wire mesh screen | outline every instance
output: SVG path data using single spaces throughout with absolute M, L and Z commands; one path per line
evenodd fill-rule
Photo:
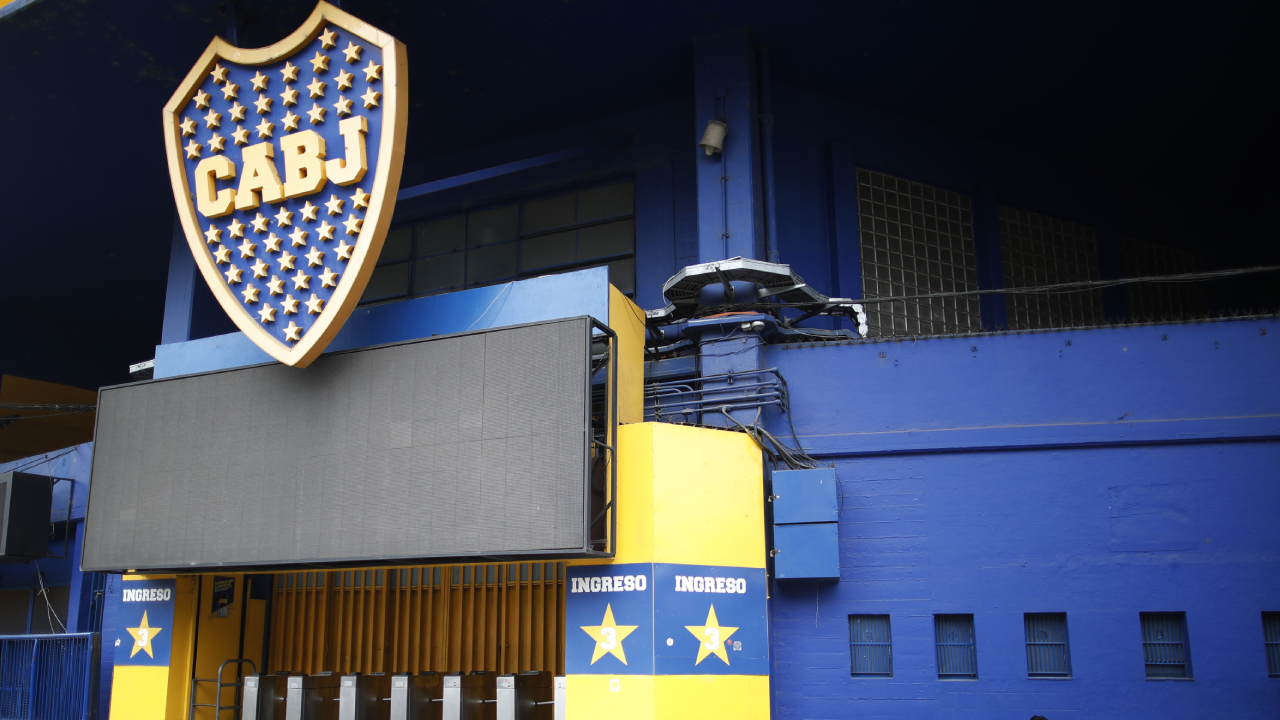
M 70 586 L 66 585 L 45 587 L 45 596 L 39 589 L 35 589 L 32 605 L 30 632 L 34 634 L 42 634 L 65 633 L 70 594 Z
M 1004 284 L 1006 288 L 1020 288 L 1099 279 L 1096 238 L 1093 228 L 1026 211 L 999 205 L 998 212 Z M 1101 290 L 1040 294 L 1007 294 L 1006 304 L 1009 327 L 1016 330 L 1048 328 L 1098 323 L 1103 319 Z
M 958 614 L 935 614 L 935 632 L 937 651 L 938 677 L 977 678 L 976 649 L 973 616 Z
M 326 355 L 304 370 L 275 364 L 104 389 L 100 397 L 83 566 L 86 571 L 271 566 L 311 563 L 368 564 L 372 561 L 522 554 L 533 556 L 580 556 L 588 552 L 586 506 L 591 318 L 575 318 Z
M 1268 668 L 1269 677 L 1280 677 L 1280 612 L 1263 612 L 1264 639 Z
M 1185 613 L 1140 613 L 1141 618 L 1146 676 L 1150 678 L 1187 678 L 1191 677 L 1185 638 Z
M 1071 674 L 1065 613 L 1026 613 L 1024 617 L 1028 670 L 1028 675 L 1032 677 L 1069 677 Z
M 852 675 L 869 675 L 892 676 L 892 660 L 890 626 L 890 619 L 888 615 L 854 615 L 849 617 L 850 627 L 851 669 Z
M 876 172 L 858 169 L 859 229 L 863 293 L 865 298 L 894 297 L 936 293 L 978 290 L 970 197 Z M 920 335 L 963 333 L 981 329 L 979 301 L 976 296 L 867 304 L 869 336 Z
M 0 635 L 21 635 L 27 633 L 32 593 L 27 587 L 18 589 L 0 590 Z
M 1203 281 L 1191 283 L 1132 283 L 1125 286 L 1127 311 L 1130 320 L 1147 321 L 1202 312 L 1207 308 L 1207 298 Z M 1204 269 L 1199 256 L 1193 253 L 1150 243 L 1133 237 L 1121 236 L 1122 271 L 1126 278 L 1199 272 Z

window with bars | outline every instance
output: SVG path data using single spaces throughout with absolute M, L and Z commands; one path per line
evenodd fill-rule
M 1025 613 L 1024 618 L 1028 672 L 1029 677 L 1067 678 L 1071 676 L 1071 671 L 1066 620 L 1066 613 Z
M 1280 678 L 1280 612 L 1262 612 L 1264 639 L 1269 677 Z
M 388 234 L 376 268 L 362 298 L 361 303 L 440 293 L 597 266 L 608 266 L 610 282 L 625 294 L 633 294 L 635 285 L 634 243 L 635 239 L 634 183 L 630 180 L 394 227 Z
M 978 290 L 970 197 L 860 168 L 857 172 L 859 230 L 863 294 L 867 299 Z M 926 335 L 964 333 L 982 329 L 978 296 L 867 304 L 869 336 Z
M 851 674 L 857 676 L 892 676 L 892 653 L 889 615 L 849 615 L 851 662 Z
M 1192 678 L 1184 612 L 1150 612 L 1140 614 L 1143 639 L 1144 659 L 1147 679 L 1188 679 Z
M 1095 233 L 1093 228 L 1035 213 L 998 205 L 998 216 L 1004 286 L 1009 289 L 1083 281 L 1096 281 L 1100 278 Z M 1102 296 L 1100 290 L 1037 294 L 1006 294 L 1008 325 L 1015 330 L 1049 328 L 1099 323 L 1102 319 Z
M 978 675 L 976 657 L 976 649 L 973 614 L 939 614 L 934 616 L 938 674 L 939 678 L 976 679 Z

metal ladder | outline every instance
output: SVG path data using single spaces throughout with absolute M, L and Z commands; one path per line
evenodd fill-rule
M 221 720 L 221 712 L 228 710 L 236 711 L 234 717 L 240 718 L 241 702 L 240 680 L 236 679 L 229 683 L 223 682 L 223 670 L 229 664 L 235 664 L 238 668 L 245 663 L 249 663 L 253 670 L 253 674 L 257 674 L 256 664 L 250 659 L 239 658 L 227 660 L 220 664 L 216 679 L 192 677 L 191 697 L 189 715 L 190 720 L 196 720 L 196 708 L 203 707 L 215 708 L 214 720 Z M 196 696 L 199 683 L 218 683 L 214 703 L 196 703 Z M 221 705 L 221 691 L 229 687 L 234 689 L 232 705 Z M 237 672 L 237 677 L 243 674 Z

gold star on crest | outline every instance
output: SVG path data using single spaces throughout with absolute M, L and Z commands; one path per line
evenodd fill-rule
M 297 130 L 300 117 L 290 111 L 287 112 L 282 121 L 283 123 L 283 127 L 288 131 L 292 131 Z
M 346 115 L 350 115 L 353 101 L 340 95 L 338 101 L 333 104 L 339 116 Z
M 187 159 L 192 159 L 199 158 L 203 146 L 192 139 L 185 148 Z
M 318 237 L 324 240 L 332 240 L 334 231 L 336 227 L 329 224 L 327 221 L 322 221 L 321 225 L 317 228 L 317 233 Z
M 211 223 L 208 230 L 204 234 L 208 243 L 211 244 L 219 243 L 222 230 Z
M 224 274 L 226 275 L 228 284 L 232 284 L 241 282 L 242 274 L 242 269 L 232 266 Z
M 256 216 L 250 223 L 255 233 L 262 233 L 267 231 L 267 226 L 269 222 L 269 218 L 265 217 L 259 211 Z
M 184 117 L 180 126 L 183 136 L 191 136 L 195 134 L 196 128 L 196 122 L 192 120 L 188 117 Z
M 209 73 L 215 84 L 221 84 L 227 80 L 228 70 L 217 63 L 215 63 L 214 69 Z
M 295 264 L 296 256 L 291 255 L 288 251 L 284 251 L 281 256 L 277 261 L 282 272 L 291 269 L 295 269 Z
M 361 97 L 364 103 L 364 109 L 371 109 L 379 107 L 379 101 L 381 94 L 372 90 L 371 86 Z
M 309 289 L 310 276 L 305 274 L 303 270 L 299 269 L 295 275 L 291 279 L 294 284 L 294 289 Z
M 308 234 L 307 232 L 301 228 L 296 228 L 294 232 L 290 234 L 293 247 L 300 247 L 306 244 L 305 240 Z
M 319 124 L 323 122 L 324 116 L 326 109 L 317 105 L 313 104 L 313 106 L 307 113 L 310 117 L 310 122 L 313 124 Z
M 216 264 L 229 264 L 231 257 L 231 248 L 224 246 L 219 246 L 217 250 L 213 252 Z
M 309 267 L 315 267 L 321 265 L 323 257 L 325 253 L 319 250 L 313 246 L 310 248 L 310 252 L 306 254 Z
M 341 240 L 339 245 L 335 249 L 335 254 L 338 259 L 345 261 L 349 260 L 353 251 L 355 246 L 347 244 L 345 240 Z
M 130 653 L 131 658 L 139 652 L 145 652 L 154 659 L 154 654 L 152 650 L 152 640 L 164 629 L 149 627 L 147 612 L 145 609 L 139 626 L 132 628 L 125 628 L 134 639 L 134 643 Z
M 296 325 L 293 321 L 290 321 L 289 325 L 283 330 L 286 341 L 299 341 L 302 328 Z
M 211 152 L 220 152 L 224 150 L 225 142 L 225 138 L 221 137 L 216 132 L 211 135 L 211 138 L 208 143 Z
M 272 275 L 270 280 L 267 284 L 267 286 L 271 295 L 278 295 L 283 293 L 284 281 L 280 279 L 276 276 Z
M 356 45 L 352 42 L 349 41 L 347 48 L 343 51 L 346 56 L 346 61 L 349 63 L 356 63 L 360 58 L 360 54 L 362 51 L 362 47 Z
M 285 91 L 280 94 L 283 105 L 287 107 L 296 105 L 299 92 L 297 89 L 287 87 Z
M 209 101 L 210 95 L 202 90 L 199 90 L 194 97 L 194 101 L 197 109 L 205 109 L 209 107 Z
M 328 70 L 329 58 L 321 53 L 320 51 L 317 51 L 314 58 L 309 61 L 313 66 L 313 72 L 317 73 Z
M 344 201 L 339 199 L 336 195 L 331 194 L 331 199 L 323 204 L 327 207 L 328 215 L 340 215 L 342 211 L 342 205 Z
M 331 49 L 336 47 L 337 37 L 337 33 L 326 27 L 326 31 L 319 36 L 324 49 Z
M 224 99 L 234 99 L 238 97 L 238 92 L 239 86 L 233 83 L 227 82 L 222 88 L 224 95 Z
M 353 209 L 363 209 L 367 208 L 369 197 L 369 193 L 364 192 L 361 188 L 357 188 L 356 192 L 350 197 Z
M 277 236 L 272 232 L 265 241 L 265 249 L 269 252 L 279 252 L 282 239 Z
M 296 81 L 299 68 L 287 61 L 285 66 L 281 71 L 283 79 L 285 83 Z
M 321 81 L 317 78 L 313 78 L 313 80 L 307 87 L 310 94 L 310 98 L 314 99 L 319 98 L 323 98 L 327 84 Z
M 349 214 L 348 218 L 343 223 L 347 235 L 358 235 L 362 228 L 363 219 L 357 217 L 353 214 Z
M 371 83 L 380 79 L 380 73 L 383 66 L 375 64 L 372 60 L 370 60 L 368 66 L 363 69 L 363 71 L 366 75 L 366 80 Z
M 278 227 L 291 226 L 291 219 L 294 213 L 285 209 L 283 206 L 275 216 L 275 219 Z
M 249 138 L 249 131 L 241 126 L 237 126 L 237 129 L 232 133 L 232 137 L 236 145 L 239 146 L 247 145 Z
M 319 314 L 322 312 L 324 303 L 323 299 L 319 298 L 316 294 L 312 293 L 310 299 L 305 303 L 308 308 L 309 314 Z
M 350 89 L 352 86 L 353 74 L 344 70 L 340 70 L 339 74 L 334 79 L 340 90 Z
M 240 258 L 243 259 L 251 258 L 255 257 L 256 244 L 251 242 L 249 239 L 245 239 L 238 247 L 240 254 Z
M 246 225 L 242 223 L 234 217 L 228 228 L 230 238 L 244 238 L 243 232 Z
M 714 654 L 728 665 L 729 661 L 725 648 L 725 643 L 733 633 L 737 631 L 738 627 L 721 626 L 715 614 L 714 605 L 711 604 L 707 618 L 703 626 L 685 626 L 687 630 L 699 640 L 699 650 L 695 662 L 695 666 L 701 662 L 710 655 Z
M 339 275 L 326 266 L 321 276 L 322 287 L 327 288 L 337 287 L 336 286 Z
M 241 292 L 245 303 L 256 303 L 258 300 L 259 289 L 250 284 Z
M 269 79 L 269 77 L 258 71 L 252 79 L 251 81 L 255 91 L 262 92 L 266 90 Z
M 216 128 L 220 126 L 221 114 L 212 109 L 211 108 L 204 118 L 207 128 Z
M 268 121 L 268 119 L 264 117 L 258 126 L 255 128 L 260 138 L 271 138 L 274 128 L 274 124 Z
M 265 115 L 270 113 L 270 107 L 273 99 L 265 95 L 260 94 L 257 100 L 254 101 L 257 113 Z
M 230 119 L 236 122 L 240 122 L 244 120 L 245 114 L 248 109 L 237 101 L 229 110 Z
M 299 300 L 294 298 L 290 295 L 286 295 L 286 299 L 282 301 L 282 309 L 285 314 L 296 314 L 298 311 Z
M 301 210 L 303 219 L 306 221 L 314 221 L 316 218 L 318 207 L 311 204 L 308 199 Z
M 633 632 L 639 626 L 617 626 L 610 604 L 608 604 L 600 626 L 579 626 L 596 642 L 591 661 L 592 665 L 606 654 L 612 655 L 625 665 L 627 664 L 622 641 Z
M 263 278 L 267 276 L 270 267 L 261 259 L 257 259 L 251 269 L 255 278 Z
M 273 322 L 275 319 L 275 313 L 276 311 L 270 304 L 264 303 L 258 312 L 260 323 L 264 324 L 268 322 Z

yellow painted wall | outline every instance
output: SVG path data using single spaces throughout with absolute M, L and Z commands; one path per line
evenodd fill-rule
M 195 677 L 212 679 L 217 677 L 219 665 L 226 660 L 240 657 L 241 624 L 247 588 L 242 574 L 229 574 L 221 577 L 232 577 L 236 582 L 234 600 L 230 605 L 227 617 L 220 617 L 212 611 L 214 575 L 202 575 L 201 580 L 200 599 L 196 609 L 199 617 L 194 669 Z M 196 690 L 197 703 L 216 703 L 216 683 L 198 683 Z M 213 708 L 198 708 L 193 720 L 215 720 Z M 233 688 L 228 688 L 223 692 L 222 704 L 234 704 Z M 223 676 L 230 682 L 238 678 L 235 666 L 228 666 Z
M 615 360 L 617 376 L 618 423 L 623 424 L 643 423 L 644 346 L 645 320 L 644 311 L 616 288 L 610 285 L 609 327 L 618 335 L 618 356 Z
M 168 667 L 132 666 L 121 666 L 114 669 L 110 706 L 110 720 L 128 719 L 133 720 L 166 720 L 166 689 L 170 672 Z
M 199 578 L 195 576 L 176 576 L 174 624 L 167 688 L 166 715 L 167 720 L 181 720 L 187 717 L 190 699 L 191 671 L 196 642 L 196 616 L 199 597 Z M 131 718 L 131 715 L 118 716 L 113 713 L 112 720 L 119 718 Z
M 196 605 L 199 584 L 196 576 L 157 575 L 153 576 L 123 575 L 123 583 L 144 579 L 175 579 L 174 614 L 171 640 L 170 663 L 168 667 L 116 666 L 113 674 L 110 707 L 110 720 L 180 720 L 187 717 L 190 698 L 190 671 L 195 643 Z M 104 647 L 102 652 L 110 652 L 111 648 Z

